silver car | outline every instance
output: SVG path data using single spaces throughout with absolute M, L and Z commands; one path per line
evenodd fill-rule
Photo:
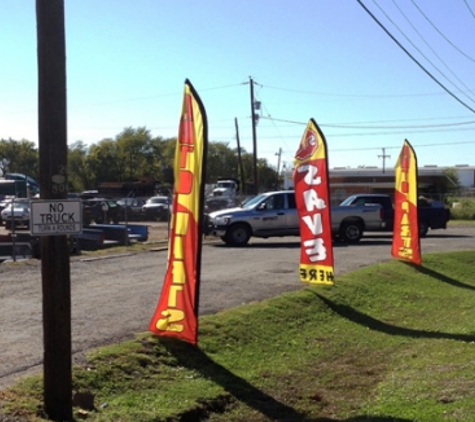
M 142 210 L 147 220 L 167 221 L 169 218 L 171 210 L 171 204 L 169 198 L 166 196 L 155 196 L 146 200 L 145 204 L 142 206 Z
M 30 215 L 30 200 L 26 198 L 16 198 L 11 202 L 5 206 L 5 207 L 1 212 L 1 217 L 5 224 L 6 229 L 11 229 L 13 225 L 18 226 L 25 226 L 29 229 Z

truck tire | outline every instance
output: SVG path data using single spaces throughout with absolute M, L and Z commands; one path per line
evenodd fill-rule
M 429 230 L 429 226 L 427 222 L 425 221 L 419 221 L 418 225 L 418 229 L 419 237 L 421 238 L 426 237 Z
M 224 239 L 224 240 L 227 245 L 241 247 L 247 245 L 251 236 L 251 232 L 248 226 L 244 224 L 233 224 L 228 230 Z
M 341 225 L 339 232 L 339 235 L 342 241 L 350 244 L 354 244 L 358 243 L 361 239 L 363 235 L 363 228 L 361 223 L 355 222 L 346 222 Z

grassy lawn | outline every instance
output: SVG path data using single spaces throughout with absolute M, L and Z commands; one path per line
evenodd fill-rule
M 475 227 L 475 220 L 449 220 L 448 225 L 448 227 L 467 226 Z
M 154 337 L 147 333 L 138 333 L 135 340 L 94 351 L 89 357 L 87 364 L 74 370 L 74 391 L 91 394 L 94 399 L 94 410 L 74 408 L 76 420 L 109 422 L 236 421 L 347 421 L 398 421 L 473 421 L 475 412 L 475 251 L 423 255 L 423 266 L 417 267 L 396 260 L 368 267 L 339 277 L 334 288 L 310 287 L 271 299 L 200 318 L 199 349 L 176 340 Z M 40 376 L 26 379 L 14 387 L 0 392 L 0 421 L 42 421 L 42 382 Z

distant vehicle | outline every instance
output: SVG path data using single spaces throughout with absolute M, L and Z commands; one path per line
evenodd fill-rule
M 102 224 L 104 223 L 109 224 L 111 223 L 118 224 L 122 216 L 123 211 L 120 205 L 114 200 L 103 198 L 95 198 L 83 200 L 83 225 L 89 225 L 93 221 L 98 224 Z
M 147 220 L 153 220 L 166 221 L 169 219 L 171 206 L 169 198 L 166 196 L 155 196 L 146 200 L 145 204 L 142 206 L 142 210 Z
M 87 199 L 91 199 L 99 197 L 99 195 L 98 190 L 85 190 L 87 191 L 82 191 L 80 194 L 80 198 L 85 200 Z
M 1 217 L 5 224 L 5 229 L 10 229 L 14 226 L 23 226 L 29 229 L 30 219 L 30 200 L 26 198 L 18 198 L 7 204 L 1 212 Z
M 429 230 L 442 229 L 446 229 L 448 221 L 450 220 L 450 210 L 441 203 L 437 201 L 428 200 L 425 198 L 419 198 L 418 203 L 418 228 L 420 237 L 425 237 Z M 381 194 L 357 194 L 349 196 L 339 205 L 348 207 L 357 206 L 371 206 L 377 204 L 382 206 L 385 224 L 380 230 L 385 231 L 392 231 L 394 222 L 394 208 L 392 200 L 389 195 Z
M 2 212 L 4 208 L 11 203 L 14 198 L 14 196 L 4 196 L 2 200 L 0 200 L 0 226 L 3 225 L 3 220 L 1 216 L 1 210 Z
M 141 207 L 147 202 L 145 198 L 126 197 L 121 199 L 116 202 L 121 206 L 122 211 L 121 218 L 125 221 L 140 221 L 145 219 L 145 214 Z
M 146 203 L 146 199 L 130 197 L 120 199 L 116 202 L 122 207 L 127 207 L 127 209 L 137 213 L 141 212 L 142 210 L 143 205 Z
M 36 180 L 30 177 L 20 173 L 7 173 L 4 175 L 4 179 L 7 180 L 17 181 L 24 182 L 28 188 L 32 196 L 38 194 L 39 194 L 40 189 L 39 184 Z M 15 194 L 19 197 L 21 195 Z M 25 196 L 27 196 L 26 193 Z
M 222 209 L 234 207 L 234 206 L 238 205 L 238 195 L 240 190 L 239 185 L 239 180 L 232 178 L 219 178 L 214 188 L 211 192 L 205 199 L 205 208 L 207 212 L 210 212 Z

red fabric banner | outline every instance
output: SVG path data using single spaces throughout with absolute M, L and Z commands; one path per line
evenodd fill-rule
M 157 307 L 149 325 L 149 330 L 157 335 L 177 337 L 192 344 L 197 344 L 198 318 L 198 306 L 201 258 L 201 222 L 203 211 L 204 174 L 207 142 L 206 114 L 203 106 L 191 83 L 186 80 L 179 131 L 175 153 L 174 170 L 174 185 L 167 269 L 161 294 Z
M 301 248 L 299 272 L 299 278 L 301 282 L 312 284 L 334 285 L 334 264 L 331 225 L 329 187 L 327 148 L 324 136 L 313 118 L 308 123 L 295 156 L 293 178 L 297 210 L 298 212 L 301 243 Z
M 420 241 L 418 227 L 418 213 L 417 202 L 418 194 L 417 157 L 412 147 L 409 142 L 405 140 L 395 167 L 394 219 L 392 249 L 391 253 L 393 257 L 420 265 L 421 264 Z

